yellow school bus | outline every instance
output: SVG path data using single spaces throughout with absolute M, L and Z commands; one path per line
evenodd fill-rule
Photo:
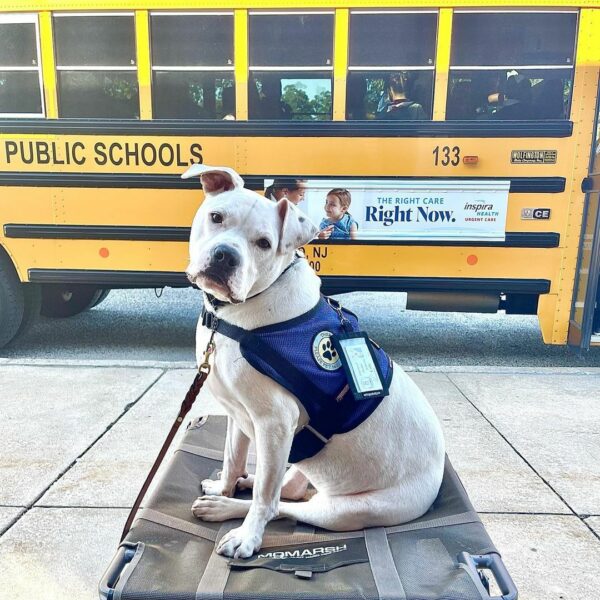
M 184 286 L 189 227 L 202 196 L 199 182 L 179 177 L 193 162 L 234 167 L 251 189 L 262 191 L 273 182 L 302 182 L 309 215 L 321 220 L 324 200 L 335 190 L 345 190 L 353 202 L 346 211 L 359 234 L 350 240 L 340 221 L 320 223 L 342 233 L 317 239 L 304 249 L 327 291 L 379 290 L 408 292 L 408 308 L 537 314 L 546 344 L 600 345 L 599 279 L 600 253 L 598 113 L 600 5 L 597 0 L 538 2 L 425 1 L 297 0 L 293 4 L 276 0 L 69 0 L 3 0 L 0 15 L 0 345 L 10 342 L 38 315 L 69 316 L 97 304 L 113 288 Z

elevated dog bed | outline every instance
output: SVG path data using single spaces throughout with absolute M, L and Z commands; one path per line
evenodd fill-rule
M 183 440 L 165 469 L 163 477 L 138 514 L 133 526 L 118 549 L 99 586 L 100 597 L 104 600 L 267 600 L 275 599 L 334 600 L 478 600 L 490 598 L 487 579 L 482 570 L 493 573 L 504 600 L 517 599 L 516 589 L 450 462 L 446 460 L 444 479 L 436 502 L 423 517 L 401 526 L 335 533 L 287 520 L 275 520 L 268 525 L 261 550 L 250 559 L 233 560 L 215 554 L 215 544 L 226 531 L 239 525 L 241 520 L 213 523 L 200 521 L 191 514 L 191 504 L 201 494 L 200 481 L 214 476 L 221 467 L 226 427 L 225 417 L 209 417 L 190 424 Z

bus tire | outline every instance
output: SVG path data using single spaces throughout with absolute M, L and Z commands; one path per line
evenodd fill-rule
M 14 339 L 27 333 L 38 319 L 41 313 L 42 295 L 40 284 L 26 283 L 22 285 L 24 301 L 24 310 L 22 322 Z
M 42 288 L 42 292 L 41 315 L 51 318 L 66 318 L 74 316 L 93 307 L 101 295 L 104 290 L 92 285 L 80 284 L 45 284 Z
M 93 308 L 97 306 L 103 302 L 107 297 L 112 289 L 108 288 L 110 289 L 106 289 L 100 290 L 100 294 L 98 298 L 91 308 Z
M 4 346 L 12 340 L 17 334 L 23 320 L 25 302 L 24 297 L 23 288 L 16 271 L 8 255 L 0 248 L 0 347 Z

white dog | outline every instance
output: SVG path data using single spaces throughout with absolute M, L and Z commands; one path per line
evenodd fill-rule
M 426 512 L 437 496 L 443 475 L 445 450 L 442 432 L 436 416 L 418 386 L 395 364 L 389 393 L 366 420 L 347 433 L 333 436 L 318 454 L 297 463 L 285 472 L 294 434 L 307 426 L 308 414 L 297 398 L 281 385 L 252 367 L 242 356 L 239 342 L 217 332 L 213 366 L 205 387 L 221 402 L 229 416 L 221 479 L 202 481 L 203 496 L 196 499 L 191 510 L 196 517 L 210 522 L 244 517 L 243 525 L 227 533 L 221 540 L 216 552 L 231 557 L 249 557 L 260 548 L 266 523 L 277 517 L 286 517 L 335 531 L 353 530 L 373 526 L 390 526 L 413 520 Z M 188 278 L 206 293 L 213 295 L 219 306 L 205 296 L 205 310 L 216 313 L 219 320 L 249 330 L 286 321 L 306 313 L 320 301 L 320 281 L 305 259 L 296 259 L 296 249 L 312 240 L 318 229 L 285 198 L 276 203 L 243 188 L 243 179 L 229 168 L 193 165 L 182 177 L 201 175 L 206 198 L 196 214 L 191 231 Z M 196 337 L 198 365 L 212 332 L 200 320 Z M 255 442 L 257 461 L 255 477 L 247 476 L 246 463 L 250 440 Z M 232 498 L 236 488 L 253 488 L 252 501 Z M 280 502 L 280 498 L 299 500 L 306 496 L 309 481 L 317 492 L 306 502 Z

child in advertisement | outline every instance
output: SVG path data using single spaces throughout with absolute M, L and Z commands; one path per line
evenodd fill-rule
M 318 235 L 318 239 L 356 239 L 358 232 L 358 224 L 352 217 L 348 211 L 351 203 L 351 194 L 347 189 L 341 188 L 334 188 L 328 192 L 325 204 L 325 208 L 326 218 L 323 218 L 319 226 L 320 230 Z

